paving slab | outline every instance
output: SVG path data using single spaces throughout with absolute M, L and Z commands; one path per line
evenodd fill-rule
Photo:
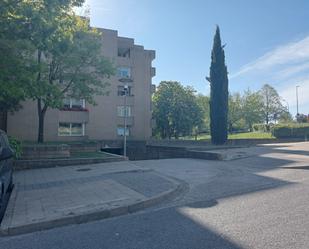
M 69 224 L 86 222 L 128 213 L 137 211 L 155 204 L 167 198 L 181 189 L 181 183 L 173 179 L 155 172 L 149 169 L 136 166 L 129 162 L 120 162 L 101 165 L 72 166 L 61 168 L 35 169 L 15 172 L 14 177 L 14 187 L 5 215 L 1 224 L 0 231 L 1 235 L 11 235 L 25 233 Z

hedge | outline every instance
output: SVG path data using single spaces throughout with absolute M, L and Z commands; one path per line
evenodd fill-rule
M 283 125 L 275 125 L 272 130 L 273 136 L 275 136 L 277 138 L 303 138 L 308 137 L 309 139 L 309 124 L 287 124 Z
M 252 127 L 253 131 L 256 132 L 267 132 L 271 131 L 274 125 L 275 124 L 263 124 L 259 123 L 261 124 L 253 124 Z

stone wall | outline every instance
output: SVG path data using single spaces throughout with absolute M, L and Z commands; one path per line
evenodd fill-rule
M 73 143 L 69 144 L 70 150 L 71 153 L 86 152 L 95 152 L 99 151 L 101 147 L 100 143 L 94 142 L 82 142 L 80 143 Z
M 57 145 L 41 145 L 35 144 L 37 145 L 23 145 L 22 148 L 22 152 L 21 159 L 38 159 L 57 158 L 66 158 L 70 157 L 70 148 L 69 146 L 65 144 Z
M 209 140 L 196 140 L 198 141 L 192 140 L 148 140 L 146 145 L 155 146 L 161 146 L 182 147 L 192 147 L 209 146 L 213 146 Z M 304 141 L 304 139 L 300 139 L 295 138 L 297 139 L 231 139 L 227 141 L 225 145 L 230 146 L 230 145 L 235 146 L 247 146 L 259 144 L 277 143 L 288 142 L 295 142 Z

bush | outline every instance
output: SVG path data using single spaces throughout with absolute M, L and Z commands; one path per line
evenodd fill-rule
M 272 124 L 263 124 L 259 123 L 261 124 L 253 124 L 252 127 L 253 131 L 256 132 L 269 132 L 273 130 L 274 125 Z
M 274 126 L 272 133 L 276 138 L 303 138 L 307 136 L 309 137 L 309 124 L 286 124 L 284 125 L 278 125 Z
M 22 152 L 22 145 L 20 141 L 15 138 L 10 136 L 8 139 L 9 139 L 9 142 L 11 147 L 14 151 L 14 158 L 17 159 L 21 156 Z

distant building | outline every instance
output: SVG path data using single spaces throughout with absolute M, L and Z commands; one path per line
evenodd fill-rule
M 155 57 L 155 51 L 151 50 L 146 50 L 141 46 L 134 44 L 134 39 L 122 37 L 118 37 L 117 30 L 99 29 L 102 33 L 103 50 L 102 55 L 110 59 L 117 67 L 117 74 L 109 79 L 110 84 L 108 96 L 96 96 L 97 106 L 90 105 L 81 99 L 68 99 L 64 100 L 64 105 L 61 110 L 55 109 L 49 109 L 46 114 L 45 118 L 44 137 L 45 141 L 67 141 L 92 140 L 121 140 L 124 133 L 124 118 L 125 110 L 127 113 L 127 134 L 129 139 L 134 140 L 147 140 L 151 135 L 152 131 L 151 110 L 152 78 L 155 74 L 155 68 L 152 67 L 152 62 Z M 7 124 L 8 134 L 22 140 L 31 141 L 36 141 L 38 133 L 38 119 L 36 102 L 29 100 L 22 103 L 23 108 L 19 111 L 8 116 Z M 123 91 L 126 84 L 128 87 L 127 108 L 124 108 L 124 100 Z

